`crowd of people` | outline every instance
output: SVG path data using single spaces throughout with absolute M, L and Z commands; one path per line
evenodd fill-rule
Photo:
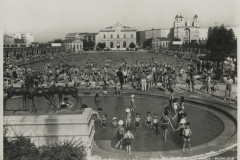
M 123 85 L 129 85 L 138 90 L 145 91 L 149 91 L 152 87 L 162 83 L 162 89 L 166 92 L 170 92 L 169 99 L 169 106 L 165 107 L 164 111 L 162 116 L 158 117 L 157 114 L 151 114 L 151 112 L 147 112 L 145 119 L 145 124 L 149 132 L 154 132 L 158 135 L 158 129 L 161 123 L 163 132 L 163 139 L 166 140 L 169 126 L 169 124 L 174 131 L 180 130 L 180 137 L 184 139 L 183 151 L 187 142 L 190 150 L 191 150 L 190 137 L 192 133 L 190 129 L 190 124 L 186 119 L 187 115 L 184 111 L 184 97 L 177 99 L 172 96 L 177 83 L 182 83 L 183 81 L 186 85 L 186 91 L 191 91 L 196 94 L 196 79 L 202 79 L 203 84 L 200 90 L 206 90 L 210 94 L 219 90 L 217 83 L 214 79 L 217 68 L 222 67 L 223 68 L 230 64 L 231 68 L 231 72 L 235 70 L 235 67 L 232 62 L 219 64 L 207 61 L 186 61 L 182 56 L 171 56 L 167 54 L 159 54 L 161 61 L 158 61 L 150 57 L 142 57 L 146 59 L 144 62 L 135 57 L 128 56 L 103 58 L 85 58 L 81 60 L 85 62 L 85 67 L 70 65 L 67 62 L 78 61 L 72 58 L 70 59 L 60 53 L 58 54 L 48 54 L 46 59 L 53 58 L 58 58 L 59 60 L 58 64 L 53 64 L 48 61 L 44 63 L 42 72 L 38 71 L 31 67 L 19 66 L 14 59 L 9 57 L 7 60 L 8 64 L 4 71 L 5 83 L 5 88 L 13 87 L 17 82 L 22 87 L 26 87 L 25 81 L 30 77 L 34 77 L 34 87 L 56 87 L 60 85 L 67 87 L 71 86 L 76 87 L 80 85 L 90 89 L 103 89 L 103 95 L 106 96 L 108 87 L 111 85 L 116 88 L 116 95 L 121 95 L 121 90 L 123 90 Z M 119 141 L 116 146 L 122 148 L 123 141 L 125 141 L 127 153 L 131 155 L 131 141 L 134 137 L 131 131 L 134 126 L 136 132 L 139 132 L 139 128 L 142 127 L 141 115 L 137 111 L 135 103 L 134 96 L 133 94 L 131 97 L 131 108 L 125 109 L 127 119 L 118 121 L 118 117 L 112 117 L 112 127 Z M 236 74 L 234 81 L 229 75 L 226 81 L 225 99 L 229 90 L 229 99 L 231 102 L 231 96 L 232 84 L 237 83 Z M 103 129 L 106 127 L 107 114 L 101 115 L 102 111 L 100 107 L 96 113 L 101 122 Z M 63 102 L 59 105 L 59 109 L 71 108 L 74 105 L 65 97 Z M 101 100 L 97 93 L 94 100 Z M 37 57 L 25 57 L 32 60 Z M 214 82 L 212 86 L 211 85 L 212 80 Z M 104 63 L 99 63 L 104 60 Z M 172 125 L 176 123 L 175 127 Z M 177 118 L 176 122 L 173 121 Z M 134 119 L 132 116 L 135 115 Z
M 217 81 L 213 81 L 218 67 L 225 69 L 227 65 L 231 66 L 231 72 L 235 70 L 235 66 L 231 60 L 221 63 L 217 63 L 206 61 L 195 61 L 191 60 L 187 62 L 184 58 L 172 56 L 165 54 L 160 54 L 161 61 L 157 61 L 149 57 L 144 57 L 147 61 L 143 62 L 134 57 L 125 57 L 95 58 L 84 58 L 83 61 L 87 63 L 85 65 L 82 69 L 80 66 L 71 65 L 67 64 L 75 59 L 69 59 L 63 55 L 63 53 L 54 54 L 44 55 L 54 58 L 54 57 L 59 59 L 59 63 L 53 64 L 47 61 L 43 66 L 44 72 L 37 72 L 31 67 L 26 67 L 17 65 L 9 61 L 8 65 L 5 68 L 4 75 L 7 79 L 7 87 L 12 86 L 17 83 L 24 87 L 25 80 L 31 75 L 39 78 L 34 79 L 35 87 L 48 87 L 60 85 L 67 86 L 76 86 L 77 84 L 85 87 L 89 89 L 97 89 L 104 88 L 105 90 L 111 85 L 115 87 L 118 94 L 123 89 L 122 86 L 127 84 L 133 87 L 135 90 L 148 91 L 155 85 L 156 87 L 158 83 L 162 83 L 162 87 L 165 92 L 175 88 L 177 83 L 186 83 L 186 91 L 191 91 L 194 93 L 198 92 L 195 87 L 197 78 L 202 80 L 202 86 L 199 90 L 205 90 L 209 94 L 218 91 Z M 237 78 L 235 73 L 234 77 L 229 76 L 227 82 L 229 86 L 232 84 L 237 83 Z M 105 61 L 105 63 L 101 65 L 98 61 Z M 230 92 L 232 87 L 226 87 Z

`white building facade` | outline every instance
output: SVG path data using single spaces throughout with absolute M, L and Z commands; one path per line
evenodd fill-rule
M 117 23 L 112 26 L 105 28 L 100 30 L 98 35 L 96 37 L 96 46 L 99 42 L 101 43 L 105 43 L 106 45 L 106 47 L 113 49 L 125 49 L 129 47 L 130 43 L 134 43 L 136 46 L 136 34 L 137 30 L 134 28 L 128 27 L 121 24 L 117 22 Z

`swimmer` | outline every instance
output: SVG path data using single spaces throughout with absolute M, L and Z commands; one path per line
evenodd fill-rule
M 106 126 L 106 119 L 107 115 L 105 113 L 102 117 L 101 122 L 101 124 L 103 128 L 104 130 Z
M 126 116 L 126 128 L 132 127 L 131 126 L 131 121 L 132 119 L 131 110 L 128 108 L 125 110 L 127 115 Z
M 117 118 L 115 116 L 112 121 L 112 129 L 116 129 L 117 127 L 118 121 L 117 123 Z
M 118 128 L 114 131 L 114 135 L 115 137 L 115 132 L 118 130 L 117 136 L 118 140 L 118 142 L 115 147 L 116 148 L 118 148 L 119 144 L 120 146 L 120 150 L 122 147 L 122 142 L 124 137 L 124 133 L 123 122 L 122 120 L 119 120 L 118 125 L 119 125 Z
M 97 101 L 101 101 L 101 100 L 98 93 L 96 93 L 95 96 L 94 100 Z
M 136 106 L 135 107 L 135 102 L 134 97 L 136 96 L 132 95 L 131 98 L 132 98 L 131 101 L 131 106 L 132 106 L 131 110 L 134 111 L 134 109 Z
M 158 134 L 158 121 L 157 116 L 158 115 L 154 114 L 153 123 L 153 128 L 156 132 L 157 136 Z
M 169 118 L 169 112 L 165 111 L 163 117 L 161 119 L 162 123 L 163 135 L 164 140 L 166 140 L 168 129 L 169 122 L 171 125 L 172 126 L 171 122 Z
M 179 123 L 180 123 L 180 127 L 174 131 L 180 130 L 180 138 L 184 137 L 183 136 L 183 130 L 185 129 L 186 119 L 187 113 L 183 113 L 182 116 L 182 118 Z
M 177 128 L 182 118 L 184 113 L 183 109 L 179 107 L 177 112 L 173 119 L 175 119 L 176 115 L 177 117 L 177 122 L 176 126 Z
M 123 139 L 125 139 L 126 145 L 126 150 L 128 154 L 131 154 L 131 140 L 133 139 L 134 141 L 134 138 L 130 130 L 130 128 L 128 128 L 126 133 L 125 134 Z
M 145 124 L 145 126 L 146 124 L 150 133 L 151 133 L 152 120 L 152 116 L 151 118 L 150 112 L 148 112 L 146 117 Z
M 141 121 L 140 114 L 138 113 L 136 113 L 136 115 L 134 123 L 134 127 L 136 128 L 136 132 L 139 132 L 139 127 L 141 127 Z
M 187 122 L 185 128 L 184 130 L 183 128 L 183 134 L 182 132 L 184 139 L 183 150 L 184 152 L 186 143 L 188 143 L 189 149 L 191 152 L 190 138 L 191 134 L 192 136 L 192 131 L 190 129 L 190 124 L 191 123 Z
M 107 96 L 108 93 L 105 87 L 103 91 L 103 96 Z

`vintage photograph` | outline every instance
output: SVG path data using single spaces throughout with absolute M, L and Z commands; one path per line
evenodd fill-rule
M 3 115 L 2 119 L 3 153 L 3 160 L 161 160 L 237 160 L 237 71 L 237 40 L 239 32 L 239 2 L 235 0 L 127 0 L 1 0 L 1 22 L 3 30 L 2 51 L 3 67 L 1 71 L 3 76 L 2 105 Z

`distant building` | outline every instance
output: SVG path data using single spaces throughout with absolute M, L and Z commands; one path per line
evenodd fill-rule
M 105 43 L 106 45 L 106 47 L 113 48 L 128 48 L 130 44 L 130 43 L 134 43 L 136 46 L 136 34 L 137 30 L 134 28 L 128 27 L 121 24 L 117 22 L 117 23 L 112 26 L 102 29 L 99 32 L 99 37 L 97 37 L 96 46 L 99 42 L 101 43 Z
M 4 35 L 3 42 L 3 46 L 4 48 L 11 47 L 26 47 L 26 43 L 21 39 L 17 39 L 13 37 L 7 36 L 9 35 Z
M 145 31 L 137 31 L 136 34 L 136 39 L 138 46 L 142 46 L 145 40 Z
M 31 43 L 34 42 L 34 39 L 32 34 L 28 33 L 16 33 L 12 35 L 14 36 L 13 37 L 16 39 L 22 39 L 26 46 L 27 47 L 31 46 Z
M 163 48 L 169 47 L 171 42 L 171 39 L 164 37 L 157 37 L 153 39 L 152 44 L 153 49 L 156 50 Z
M 78 51 L 82 51 L 83 47 L 83 41 L 79 39 L 65 39 L 67 40 L 63 40 L 63 44 L 66 50 L 69 51 L 73 51 L 77 52 Z
M 99 33 L 90 33 L 86 32 L 84 33 L 77 32 L 73 33 L 68 33 L 65 37 L 65 39 L 79 39 L 84 40 L 84 39 L 88 41 L 91 40 L 95 42 L 96 38 L 96 35 Z

